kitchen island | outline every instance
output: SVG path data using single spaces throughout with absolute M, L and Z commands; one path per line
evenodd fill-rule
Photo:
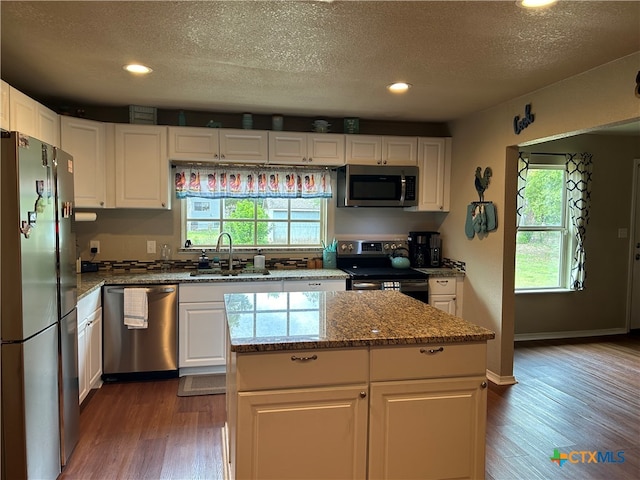
M 395 291 L 345 291 L 341 292 L 279 292 L 224 295 L 228 327 L 227 390 L 227 425 L 230 478 L 328 479 L 333 478 L 483 478 L 486 405 L 486 342 L 495 337 L 493 332 L 443 312 Z

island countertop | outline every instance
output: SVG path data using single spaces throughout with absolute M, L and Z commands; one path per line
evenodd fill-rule
M 238 353 L 384 345 L 434 344 L 486 341 L 495 338 L 495 333 L 487 329 L 470 323 L 396 291 L 381 291 L 300 292 L 279 292 L 224 295 L 231 350 Z

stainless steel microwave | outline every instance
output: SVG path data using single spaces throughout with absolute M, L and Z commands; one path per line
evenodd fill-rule
M 418 206 L 418 166 L 411 166 L 346 165 L 337 170 L 337 207 L 405 207 Z

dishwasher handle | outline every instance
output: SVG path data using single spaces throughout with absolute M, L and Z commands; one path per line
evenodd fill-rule
M 176 287 L 152 287 L 150 288 L 146 288 L 147 295 L 158 294 L 172 293 L 176 291 Z M 124 287 L 108 287 L 106 291 L 110 294 L 124 294 Z

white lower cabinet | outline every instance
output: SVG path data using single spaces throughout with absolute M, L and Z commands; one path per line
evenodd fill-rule
M 269 281 L 267 282 L 223 282 L 192 284 L 181 284 L 179 290 L 179 325 L 178 366 L 180 370 L 180 375 L 191 373 L 215 373 L 224 371 L 226 360 L 226 323 L 223 297 L 225 293 L 262 292 L 281 291 L 281 281 Z
M 486 342 L 463 344 L 420 345 L 246 353 L 230 353 L 227 368 L 227 417 L 230 477 L 240 479 L 276 478 L 283 479 L 371 479 L 484 478 L 485 465 L 486 395 Z
M 241 479 L 357 479 L 366 477 L 367 413 L 366 384 L 361 385 L 269 391 L 265 392 L 239 392 L 238 397 L 238 415 L 237 448 L 239 459 L 253 459 L 253 461 L 241 461 L 237 463 L 236 478 Z
M 486 392 L 482 384 L 487 381 L 484 376 L 458 379 L 385 382 L 371 383 L 369 425 L 369 479 L 403 479 L 452 478 L 461 479 L 484 478 L 484 418 L 486 414 Z
M 455 277 L 430 277 L 428 282 L 429 284 L 429 304 L 437 309 L 442 310 L 452 315 L 462 316 L 462 292 L 463 282 L 461 278 Z
M 79 398 L 80 404 L 85 399 L 91 389 L 100 385 L 102 372 L 102 318 L 101 295 L 100 290 L 96 290 L 78 302 L 78 367 L 79 389 Z

